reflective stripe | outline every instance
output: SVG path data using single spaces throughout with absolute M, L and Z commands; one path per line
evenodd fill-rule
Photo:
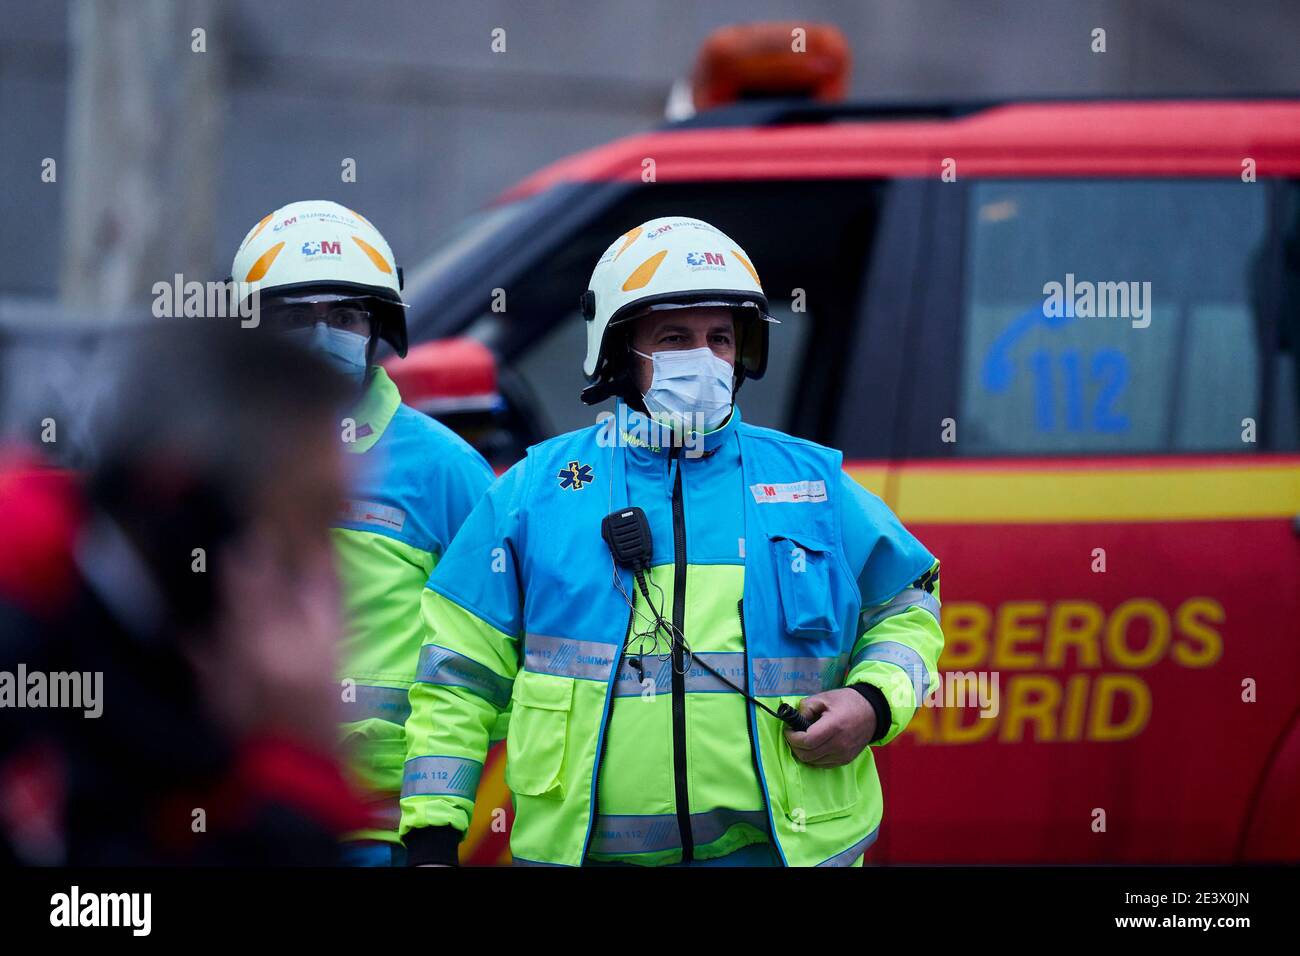
M 345 701 L 342 712 L 343 722 L 347 723 L 370 719 L 379 719 L 403 725 L 410 713 L 410 707 L 407 689 L 363 684 L 357 683 L 355 687 L 356 697 L 355 701 Z
M 471 759 L 450 756 L 430 755 L 410 759 L 405 762 L 401 794 L 402 798 L 418 795 L 446 795 L 474 799 L 483 765 Z
M 935 618 L 937 623 L 940 619 L 940 604 L 933 594 L 917 588 L 910 588 L 902 591 L 886 604 L 874 607 L 864 608 L 861 613 L 862 624 L 861 633 L 867 632 L 888 618 L 905 611 L 912 607 L 920 607 L 927 611 Z
M 643 853 L 681 848 L 680 833 L 677 816 L 673 814 L 651 815 L 598 815 L 593 828 L 589 852 L 607 854 Z M 722 808 L 691 815 L 691 827 L 696 848 L 720 839 L 730 827 L 739 824 L 748 824 L 766 835 L 769 829 L 765 810 L 741 811 Z
M 918 705 L 925 695 L 928 684 L 928 677 L 926 667 L 919 653 L 914 649 L 901 643 L 892 641 L 882 641 L 869 644 L 854 656 L 850 669 L 865 661 L 880 661 L 896 665 L 905 671 L 912 682 Z
M 499 709 L 504 709 L 510 702 L 513 681 L 496 673 L 489 668 L 466 656 L 434 644 L 426 644 L 421 647 L 415 681 L 438 686 L 453 686 L 467 689 L 488 701 Z
M 527 634 L 525 638 L 524 663 L 528 670 L 538 673 L 600 681 L 607 681 L 614 664 L 615 649 L 612 645 L 566 638 L 532 634 Z
M 878 835 L 879 825 L 862 840 L 838 854 L 816 865 L 820 867 L 850 867 L 874 843 Z
M 648 654 L 642 660 L 645 673 L 645 682 L 627 659 L 623 660 L 615 680 L 615 697 L 638 697 L 649 690 L 656 693 L 670 691 L 672 675 L 671 660 Z M 739 686 L 744 687 L 744 652 L 701 652 L 693 656 Z M 684 676 L 686 693 L 733 693 L 737 692 L 696 663 Z
M 845 656 L 833 658 L 795 657 L 783 658 L 754 658 L 752 662 L 754 676 L 752 693 L 756 696 L 790 696 L 815 694 L 841 685 Z
M 376 502 L 348 499 L 340 503 L 337 521 L 358 524 L 368 524 L 394 531 L 401 531 L 406 522 L 406 512 L 399 508 L 384 505 Z M 359 434 L 355 437 L 363 437 Z
M 562 867 L 566 864 L 561 864 L 542 862 L 529 860 L 516 856 L 512 855 L 512 865 L 522 867 Z

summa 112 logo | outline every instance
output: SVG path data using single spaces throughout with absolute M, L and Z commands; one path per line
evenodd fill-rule
M 689 266 L 700 268 L 725 268 L 726 264 L 724 254 L 715 252 L 687 252 L 686 261 Z
M 320 255 L 341 256 L 341 241 L 310 241 L 304 242 L 301 248 L 302 255 L 306 257 L 312 257 Z

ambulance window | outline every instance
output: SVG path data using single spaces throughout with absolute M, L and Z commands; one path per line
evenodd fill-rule
M 795 395 L 800 370 L 798 360 L 804 353 L 814 320 L 810 312 L 805 310 L 794 312 L 790 299 L 782 300 L 773 296 L 769 303 L 770 312 L 781 323 L 770 329 L 771 341 L 776 343 L 769 348 L 768 364 L 763 380 L 743 385 L 738 400 L 745 422 L 779 429 L 787 427 L 788 412 Z
M 574 309 L 549 329 L 540 339 L 513 364 L 515 370 L 536 396 L 536 405 L 546 414 L 545 426 L 550 434 L 557 434 L 590 426 L 596 422 L 599 411 L 606 406 L 588 407 L 578 397 L 587 383 L 582 373 L 581 359 L 587 349 L 585 324 L 579 312 Z
M 1260 445 L 1243 441 L 1243 419 L 1259 420 L 1262 374 L 1272 350 L 1261 356 L 1260 323 L 1255 306 L 1258 265 L 1266 242 L 1267 190 L 1229 181 L 985 181 L 972 185 L 967 221 L 956 455 L 972 455 L 1256 450 Z
M 1271 447 L 1276 450 L 1300 450 L 1300 375 L 1297 368 L 1300 357 L 1300 182 L 1291 179 L 1280 186 L 1278 203 L 1280 288 L 1278 298 L 1278 350 L 1273 362 L 1273 377 L 1269 424 Z

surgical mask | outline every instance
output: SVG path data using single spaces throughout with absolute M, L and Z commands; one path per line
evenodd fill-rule
M 321 320 L 309 328 L 292 329 L 283 333 L 288 340 L 303 348 L 319 354 L 333 367 L 359 385 L 364 379 L 367 368 L 366 355 L 369 338 L 356 333 L 332 327 Z
M 644 397 L 646 407 L 653 417 L 664 417 L 688 426 L 701 419 L 706 430 L 715 428 L 727 417 L 732 405 L 733 368 L 731 364 L 719 358 L 707 347 L 687 350 L 663 350 L 647 355 L 633 349 L 633 353 L 649 360 L 654 364 L 652 382 Z

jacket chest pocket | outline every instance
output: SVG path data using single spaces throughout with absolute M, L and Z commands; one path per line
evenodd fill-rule
M 827 545 L 805 535 L 768 533 L 772 559 L 776 565 L 778 589 L 784 627 L 788 634 L 809 638 L 823 638 L 840 630 L 833 593 L 833 555 Z
M 562 799 L 564 795 L 563 774 L 568 729 L 574 694 L 574 679 L 522 670 L 516 676 L 507 741 L 505 781 L 511 792 L 523 795 Z

